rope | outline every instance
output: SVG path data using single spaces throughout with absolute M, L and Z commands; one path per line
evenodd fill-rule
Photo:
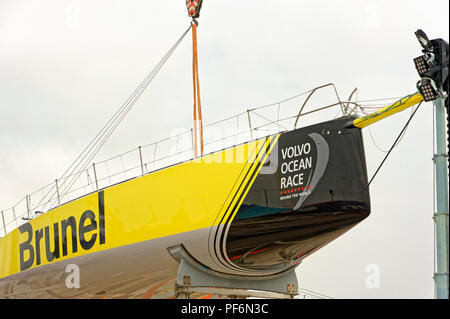
M 126 115 L 131 109 L 147 87 L 184 38 L 192 26 L 190 25 L 189 27 L 182 35 L 153 69 L 128 98 L 125 102 L 116 112 L 110 120 L 105 125 L 102 129 L 83 151 L 77 158 L 63 175 L 61 178 L 63 178 L 76 162 L 77 163 L 69 175 L 73 174 L 77 167 L 82 166 L 81 172 L 86 168 L 94 157 L 106 142 Z M 75 175 L 62 192 L 63 195 L 67 194 L 72 186 L 79 177 L 81 173 Z M 50 197 L 53 198 L 54 194 Z M 68 180 L 66 179 L 64 183 Z
M 380 151 L 384 153 L 387 153 L 388 151 L 383 149 L 377 145 L 373 136 L 371 130 L 370 126 L 366 127 L 368 128 L 370 137 L 375 147 Z M 401 136 L 401 137 L 397 143 L 396 143 L 394 147 L 398 146 L 401 142 L 406 132 L 406 130 Z M 411 114 L 412 114 L 414 110 L 412 108 Z
M 407 122 L 403 128 L 398 136 L 381 163 L 372 177 L 369 182 L 368 185 L 369 186 L 385 162 L 387 158 L 390 154 L 393 149 L 397 144 L 397 143 L 402 136 L 404 132 L 407 128 L 410 122 L 419 108 L 422 103 L 421 101 L 418 106 L 411 115 Z

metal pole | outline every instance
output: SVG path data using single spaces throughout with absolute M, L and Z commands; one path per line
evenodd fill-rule
M 59 206 L 61 205 L 60 201 L 60 197 L 58 184 L 58 180 L 56 178 L 55 181 L 57 195 L 58 205 Z
M 253 140 L 253 136 L 252 129 L 251 121 L 250 112 L 252 110 L 247 110 L 248 118 L 248 120 L 250 131 L 251 140 Z
M 17 223 L 17 218 L 15 213 L 15 209 L 16 208 L 12 207 L 13 217 L 13 219 L 16 223 L 16 227 L 17 225 L 18 221 Z
M 434 154 L 433 159 L 435 165 L 436 197 L 436 211 L 433 218 L 435 223 L 437 266 L 436 272 L 434 275 L 436 299 L 449 299 L 449 247 L 449 231 L 448 227 L 449 217 L 448 178 L 447 165 L 446 138 L 446 125 L 444 99 L 440 98 L 433 102 L 435 110 L 436 126 L 436 154 Z
M 155 146 L 153 160 L 153 169 L 155 169 L 156 154 L 157 150 L 157 145 L 159 144 L 155 143 Z
M 144 175 L 144 170 L 143 159 L 142 155 L 141 146 L 138 147 L 139 151 L 140 163 L 141 167 L 142 175 Z
M 191 138 L 192 142 L 193 158 L 197 157 L 195 156 L 195 152 L 194 139 L 193 128 L 191 128 Z
M 6 226 L 4 217 L 4 213 L 5 212 L 1 211 L 2 218 L 4 231 L 4 232 L 5 237 L 7 232 L 6 231 Z
M 26 200 L 27 212 L 28 220 L 31 220 L 30 215 L 30 208 L 29 197 L 31 196 L 27 195 L 26 196 Z
M 279 118 L 280 112 L 280 103 L 278 103 L 277 119 L 278 132 L 280 132 Z
M 95 163 L 93 163 L 93 169 L 95 181 L 97 190 L 99 189 L 98 184 L 97 176 L 95 167 Z

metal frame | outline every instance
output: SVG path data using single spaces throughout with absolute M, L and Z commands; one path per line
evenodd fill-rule
M 228 275 L 211 270 L 192 258 L 183 245 L 178 245 L 167 248 L 169 253 L 180 264 L 177 275 L 177 279 L 174 290 L 175 297 L 178 299 L 190 299 L 194 293 L 199 294 L 209 294 L 225 296 L 232 298 L 244 298 L 251 297 L 281 299 L 292 299 L 298 295 L 298 280 L 295 273 L 295 267 L 281 273 L 272 276 L 258 277 Z
M 336 96 L 338 100 L 338 103 L 332 104 L 328 106 L 322 108 L 322 109 L 337 105 L 340 105 L 342 113 L 344 116 L 346 113 L 345 108 L 342 106 L 343 102 L 341 101 L 336 88 L 334 84 L 333 83 L 330 83 L 314 88 L 310 93 L 306 99 L 301 107 L 296 119 L 294 126 L 294 130 L 297 126 L 298 120 L 301 115 L 304 108 L 311 97 L 317 90 L 330 86 L 332 86 L 335 92 Z

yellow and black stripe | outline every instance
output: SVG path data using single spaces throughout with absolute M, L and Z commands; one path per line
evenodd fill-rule
M 229 262 L 226 252 L 226 237 L 227 231 L 237 212 L 260 170 L 276 143 L 280 135 L 276 136 L 267 138 L 261 141 L 261 146 L 257 148 L 258 150 L 255 160 L 252 164 L 250 169 L 246 173 L 242 181 L 239 186 L 238 191 L 233 193 L 233 197 L 227 209 L 220 222 L 223 226 L 220 233 L 216 232 L 214 240 L 214 247 L 216 248 L 214 252 L 218 259 L 227 262 L 223 265 L 229 268 L 236 269 L 236 266 Z

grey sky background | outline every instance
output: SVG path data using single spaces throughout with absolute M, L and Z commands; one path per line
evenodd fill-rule
M 40 0 L 0 0 L 0 208 L 10 207 L 26 194 L 59 177 L 190 24 L 184 1 L 122 0 L 74 1 Z M 330 82 L 335 84 L 343 100 L 357 87 L 359 100 L 405 96 L 414 92 L 418 78 L 412 59 L 422 53 L 413 32 L 421 27 L 431 38 L 442 37 L 448 41 L 449 4 L 448 0 L 344 1 L 265 1 L 261 0 L 229 1 L 204 0 L 198 29 L 200 82 L 204 122 L 209 123 L 241 112 L 251 107 L 272 103 Z M 433 270 L 433 144 L 432 103 L 423 103 L 401 143 L 393 152 L 371 186 L 372 213 L 368 218 L 347 233 L 306 259 L 299 268 L 300 287 L 317 291 L 336 298 L 434 298 Z M 160 139 L 173 134 L 174 130 L 189 129 L 192 124 L 192 66 L 191 39 L 188 35 L 95 160 L 99 160 Z M 389 148 L 412 112 L 405 111 L 373 126 L 370 131 L 379 147 Z M 385 155 L 374 146 L 366 128 L 364 134 L 369 178 Z M 376 265 L 380 274 L 378 288 L 367 288 L 370 265 Z M 330 92 L 316 103 L 334 102 Z M 297 112 L 299 104 L 291 106 Z M 331 119 L 325 115 L 321 120 Z

